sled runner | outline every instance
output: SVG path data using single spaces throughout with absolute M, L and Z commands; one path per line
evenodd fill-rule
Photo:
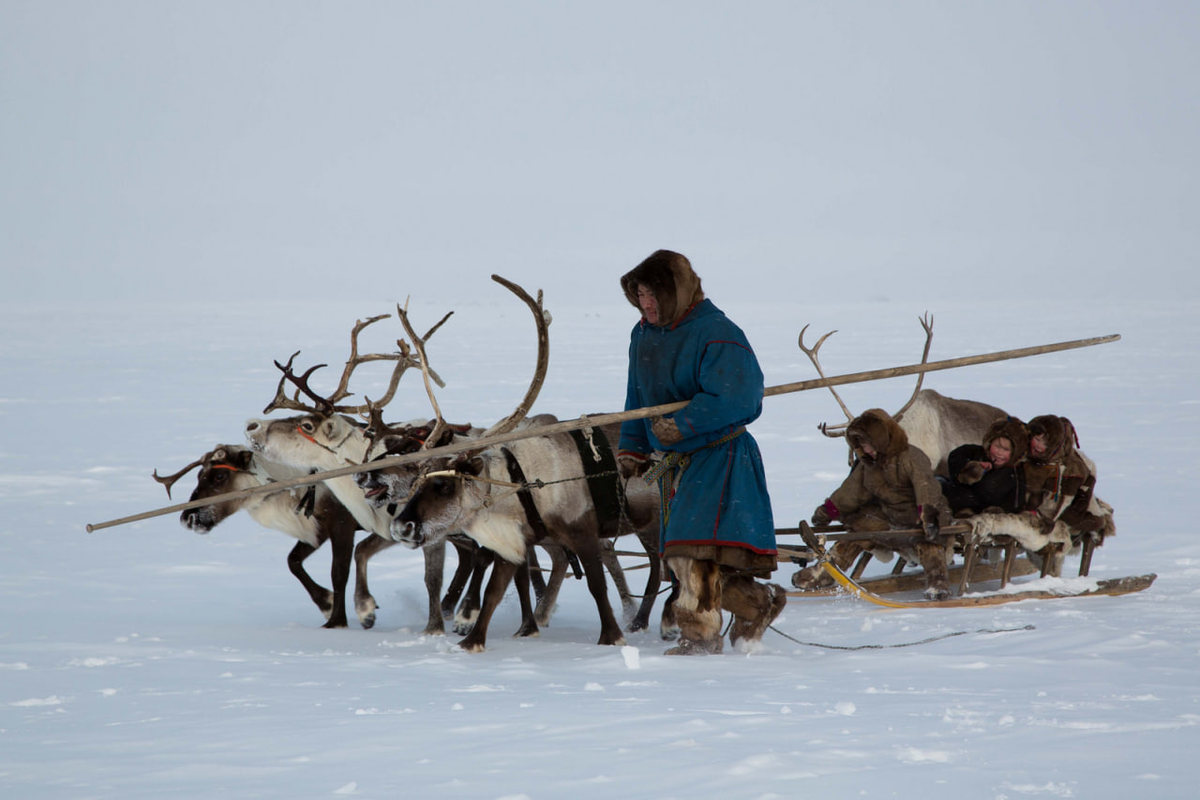
M 806 548 L 779 546 L 780 561 L 817 561 L 834 578 L 835 587 L 806 591 L 788 591 L 789 597 L 818 597 L 845 591 L 879 605 L 898 608 L 982 606 L 1034 599 L 1129 594 L 1147 589 L 1158 576 L 1154 574 L 1088 582 L 1072 581 L 1056 589 L 1015 590 L 1004 591 L 1012 578 L 1038 573 L 1043 577 L 1054 574 L 1054 565 L 1061 569 L 1061 550 L 1066 550 L 1067 544 L 1049 544 L 1036 565 L 1025 555 L 1017 556 L 1022 544 L 1013 536 L 991 535 L 984 542 L 969 523 L 943 527 L 939 536 L 952 538 L 956 554 L 962 553 L 963 563 L 950 568 L 951 585 L 958 584 L 958 597 L 910 602 L 885 599 L 880 595 L 919 591 L 925 585 L 922 572 L 903 573 L 906 563 L 901 555 L 891 575 L 860 579 L 872 556 L 871 551 L 864 552 L 848 575 L 831 562 L 825 546 L 828 541 L 869 539 L 884 548 L 894 544 L 898 550 L 907 542 L 924 535 L 919 529 L 864 533 L 851 532 L 837 526 L 828 526 L 815 530 L 802 520 L 798 529 L 777 529 L 777 536 L 800 534 Z M 1086 535 L 1076 545 L 1082 550 L 1079 578 L 1087 578 L 1093 549 L 1099 543 Z M 1000 592 L 967 595 L 970 584 L 1000 580 Z M 1002 562 L 994 563 L 979 560 L 978 553 L 984 547 L 1001 549 L 1004 555 Z

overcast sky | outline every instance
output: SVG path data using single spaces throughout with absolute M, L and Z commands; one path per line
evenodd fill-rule
M 1008 298 L 1173 297 L 1199 301 L 1200 2 L 567 3 L 495 2 L 57 2 L 0 0 L 0 302 L 336 298 L 495 294 L 491 272 L 546 290 L 548 299 L 620 302 L 617 277 L 659 246 L 688 253 L 712 297 L 791 299 L 808 305 L 835 291 L 916 303 L 917 310 L 995 290 Z

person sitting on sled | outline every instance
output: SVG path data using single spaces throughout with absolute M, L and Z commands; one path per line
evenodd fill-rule
M 1043 533 L 1048 533 L 1059 520 L 1074 533 L 1101 532 L 1106 536 L 1114 532 L 1111 509 L 1094 497 L 1096 471 L 1094 463 L 1078 449 L 1078 439 L 1073 425 L 1067 418 L 1054 415 L 1044 415 L 1032 418 L 1028 425 L 1030 440 L 1029 458 L 1024 470 L 1027 484 L 1026 510 L 1035 515 Z
M 949 479 L 939 477 L 942 491 L 955 517 L 966 517 L 984 511 L 1000 513 L 1019 513 L 1026 508 L 1026 486 L 1024 460 L 1027 454 L 1029 437 L 1025 424 L 1019 419 L 1010 416 L 996 420 L 983 436 L 982 444 L 966 444 L 954 449 L 948 456 Z
M 926 453 L 908 443 L 907 433 L 882 409 L 869 409 L 849 424 L 845 436 L 856 457 L 855 465 L 843 483 L 813 514 L 812 523 L 819 526 L 839 520 L 848 531 L 872 532 L 923 527 L 926 535 L 914 543 L 915 556 L 925 570 L 927 599 L 941 600 L 949 596 L 946 546 L 937 541 L 940 526 L 950 519 L 950 513 Z M 868 541 L 839 541 L 830 550 L 831 561 L 842 570 L 848 569 L 858 555 L 874 546 Z M 799 589 L 809 590 L 832 584 L 832 579 L 819 563 L 800 570 L 793 575 L 792 584 Z

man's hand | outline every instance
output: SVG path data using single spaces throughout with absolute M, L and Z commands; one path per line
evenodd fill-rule
M 642 475 L 646 472 L 649 466 L 649 458 L 644 454 L 631 451 L 621 451 L 618 455 L 617 462 L 618 470 L 622 478 L 627 481 L 633 477 Z
M 664 417 L 659 417 L 654 419 L 651 425 L 651 430 L 660 443 L 666 446 L 676 444 L 684 438 L 678 427 L 677 423 L 673 419 Z

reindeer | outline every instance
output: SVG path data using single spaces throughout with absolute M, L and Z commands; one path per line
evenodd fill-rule
M 600 644 L 621 644 L 625 641 L 608 600 L 600 552 L 600 536 L 607 533 L 588 492 L 584 488 L 581 449 L 568 434 L 512 442 L 506 447 L 493 447 L 433 461 L 415 483 L 402 511 L 391 526 L 392 537 L 410 547 L 427 547 L 460 530 L 497 555 L 478 619 L 459 646 L 471 653 L 484 650 L 489 622 L 517 568 L 526 563 L 531 546 L 547 539 L 577 554 L 601 619 Z M 536 306 L 530 305 L 538 322 L 539 356 L 534 378 L 521 404 L 509 415 L 480 436 L 481 440 L 510 431 L 520 424 L 550 424 L 555 418 L 544 415 L 527 421 L 527 411 L 540 390 L 548 363 L 547 336 L 540 294 Z M 624 503 L 629 517 L 641 516 L 641 527 L 656 524 L 657 498 L 643 509 Z M 528 485 L 526 469 L 538 482 L 536 492 Z M 597 462 L 603 457 L 592 441 Z M 594 429 L 592 437 L 605 435 L 600 429 Z M 657 569 L 652 567 L 652 581 L 657 581 Z M 646 595 L 653 598 L 658 583 Z
M 444 446 L 459 437 L 477 437 L 484 431 L 465 425 L 444 425 L 440 439 L 433 438 L 439 420 L 395 426 L 383 422 L 381 410 L 372 405 L 364 435 L 368 442 L 367 457 L 371 458 L 379 447 L 384 452 L 375 458 L 413 453 L 429 446 Z M 421 473 L 420 464 L 411 464 L 356 473 L 354 479 L 370 503 L 378 508 L 404 505 Z M 548 625 L 568 564 L 575 566 L 575 578 L 583 577 L 575 555 L 547 540 L 538 544 L 551 555 L 552 563 L 549 580 L 543 580 L 534 549 L 529 550 L 530 576 L 538 602 L 535 618 L 536 624 Z M 601 541 L 602 559 L 618 590 L 630 631 L 646 630 L 659 584 L 657 572 L 653 571 L 640 603 L 635 603 L 611 538 Z M 469 587 L 455 616 L 455 633 L 466 634 L 471 629 L 480 608 L 479 593 L 483 569 L 490 565 L 491 552 L 484 549 L 475 555 L 476 563 Z M 643 525 L 636 530 L 653 567 L 658 558 L 656 532 Z M 462 534 L 452 534 L 447 539 L 460 549 L 460 558 L 464 558 L 463 541 L 476 548 L 475 541 Z M 541 424 L 550 424 L 557 420 L 547 414 L 519 422 L 518 427 Z M 667 610 L 663 638 L 672 638 L 673 629 L 672 614 Z M 430 398 L 436 412 L 438 406 L 430 388 Z M 608 429 L 609 436 L 618 434 L 619 428 Z M 442 607 L 447 616 L 453 611 Z
M 281 419 L 252 419 L 246 422 L 245 434 L 249 448 L 271 460 L 310 472 L 363 463 L 367 445 L 363 437 L 363 425 L 348 414 L 363 414 L 368 408 L 368 404 L 350 405 L 341 402 L 350 396 L 348 384 L 353 371 L 360 365 L 371 361 L 390 360 L 395 362 L 388 389 L 377 405 L 384 406 L 393 398 L 402 374 L 417 362 L 405 340 L 398 340 L 399 353 L 358 355 L 358 336 L 364 328 L 391 315 L 382 315 L 356 322 L 351 334 L 351 352 L 337 388 L 326 398 L 309 388 L 308 381 L 313 372 L 326 365 L 316 365 L 297 377 L 291 366 L 299 353 L 294 353 L 286 365 L 275 362 L 282 375 L 275 397 L 262 413 L 283 409 L 302 411 L 302 415 Z M 386 511 L 370 506 L 350 476 L 328 479 L 325 484 L 354 517 L 361 528 L 376 534 L 360 542 L 354 553 L 356 568 L 355 607 L 360 623 L 367 629 L 374 625 L 378 604 L 370 593 L 366 571 L 367 562 L 378 552 L 395 544 L 388 533 L 391 518 Z M 429 600 L 429 612 L 424 634 L 444 635 L 441 593 L 445 555 L 444 544 L 425 549 L 425 583 Z M 448 313 L 423 338 L 428 339 L 450 317 Z M 289 382 L 296 386 L 295 394 L 289 398 L 284 386 Z M 311 405 L 300 400 L 301 392 L 312 401 Z
M 417 452 L 428 445 L 443 446 L 462 436 L 478 436 L 484 430 L 465 425 L 448 425 L 438 419 L 423 423 L 416 422 L 393 426 L 382 421 L 380 408 L 369 402 L 369 420 L 363 434 L 368 443 L 366 453 L 367 460 Z M 465 635 L 473 626 L 481 605 L 480 598 L 483 576 L 492 563 L 494 554 L 463 534 L 453 534 L 446 538 L 458 551 L 459 567 L 447 590 L 441 610 L 444 617 L 454 619 L 453 631 Z M 360 472 L 352 476 L 370 505 L 394 516 L 398 504 L 405 500 L 419 475 L 419 464 Z M 547 625 L 548 614 L 543 618 L 529 606 L 528 596 L 521 593 L 522 623 L 519 635 L 537 635 L 538 624 Z M 531 563 L 522 576 L 523 583 L 532 583 L 540 601 L 545 597 L 546 587 L 530 551 Z M 553 574 L 565 571 L 567 556 L 560 550 L 552 554 L 555 564 Z M 461 594 L 462 602 L 456 611 L 453 603 Z M 440 421 L 442 433 L 437 435 Z
M 183 527 L 205 535 L 227 518 L 244 509 L 261 526 L 282 532 L 299 540 L 287 557 L 288 568 L 301 583 L 326 620 L 325 628 L 346 628 L 345 591 L 358 523 L 325 486 L 315 485 L 304 490 L 296 489 L 227 500 L 221 503 L 184 511 L 179 519 Z M 303 472 L 269 461 L 242 446 L 219 445 L 173 475 L 162 477 L 155 471 L 152 476 L 166 488 L 169 497 L 173 485 L 192 469 L 199 467 L 197 486 L 189 499 L 195 501 L 300 476 Z M 331 569 L 332 591 L 323 587 L 311 578 L 304 568 L 304 561 L 328 540 L 333 550 Z
M 618 440 L 619 424 L 594 429 L 592 441 L 584 446 L 594 448 L 593 454 L 581 459 L 577 442 L 570 433 L 559 438 L 564 442 L 575 442 L 575 450 L 567 452 L 568 468 L 573 468 L 574 486 L 570 487 L 569 505 L 591 510 L 602 518 L 601 560 L 613 579 L 629 619 L 628 630 L 639 631 L 647 628 L 660 583 L 658 566 L 657 535 L 658 515 L 657 494 L 641 480 L 623 487 L 618 475 L 604 463 L 613 459 L 610 443 Z M 420 481 L 421 469 L 415 464 L 358 473 L 355 478 L 371 502 L 378 505 L 403 504 L 409 499 L 414 485 Z M 650 561 L 650 573 L 640 603 L 634 603 L 610 537 L 629 533 L 637 535 Z M 552 556 L 552 572 L 540 592 L 536 620 L 539 625 L 547 625 L 566 571 L 570 550 L 566 551 L 552 539 L 546 538 L 536 542 Z M 390 456 L 414 452 L 420 447 L 419 441 L 399 439 L 392 442 L 385 451 Z M 521 448 L 527 451 L 545 449 L 557 458 L 557 446 L 547 438 L 529 439 Z M 456 617 L 456 631 L 466 633 L 474 619 L 469 613 L 480 609 L 475 606 L 462 609 Z M 553 415 L 544 414 L 522 420 L 517 427 L 533 427 L 553 424 L 559 421 Z M 586 464 L 593 464 L 591 480 L 600 492 L 600 510 L 589 486 L 583 483 Z M 670 638 L 671 616 L 667 611 L 663 636 Z M 464 606 L 478 595 L 469 590 L 464 596 Z M 536 559 L 529 548 L 528 558 L 536 576 Z M 397 523 L 393 522 L 393 536 L 397 536 Z M 472 581 L 480 577 L 477 572 Z
M 937 474 L 948 477 L 947 457 L 953 449 L 965 443 L 978 443 L 994 420 L 1008 416 L 1004 410 L 982 402 L 957 399 L 944 396 L 933 390 L 922 390 L 924 373 L 920 373 L 912 395 L 902 408 L 892 416 L 905 431 L 910 441 L 927 455 Z M 833 387 L 828 387 L 847 418 L 847 422 L 837 425 L 822 423 L 818 426 L 822 433 L 831 438 L 841 438 L 854 416 Z M 826 377 L 818 356 L 819 347 L 836 331 L 831 331 L 820 338 L 812 348 L 806 347 L 804 340 L 807 324 L 799 335 L 799 347 L 813 363 L 820 377 Z M 927 334 L 921 362 L 927 363 L 932 338 L 933 316 L 928 314 L 918 320 Z

